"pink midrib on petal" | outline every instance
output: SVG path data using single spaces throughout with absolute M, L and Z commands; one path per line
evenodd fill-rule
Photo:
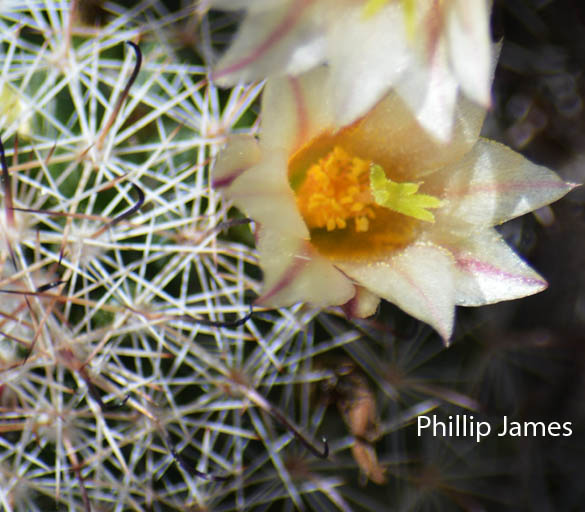
M 344 304 L 341 305 L 341 307 L 347 317 L 351 319 L 356 317 L 356 312 L 359 307 L 358 303 L 360 299 L 358 290 L 355 287 L 355 293 L 353 297 L 348 301 Z
M 489 263 L 474 258 L 464 257 L 459 257 L 455 256 L 456 260 L 456 265 L 464 271 L 474 274 L 483 274 L 495 279 L 500 278 L 510 280 L 519 281 L 528 286 L 535 286 L 542 287 L 547 285 L 546 281 L 539 279 L 511 273 L 503 270 Z
M 489 192 L 505 192 L 522 190 L 527 191 L 533 190 L 556 189 L 566 189 L 570 190 L 574 187 L 571 184 L 560 181 L 547 180 L 545 181 L 519 182 L 508 182 L 496 184 L 483 184 L 471 185 L 467 187 L 461 187 L 448 190 L 446 197 L 459 197 L 470 196 L 474 194 Z
M 425 27 L 429 36 L 426 49 L 427 55 L 427 59 L 430 63 L 435 60 L 436 51 L 442 31 L 444 22 L 442 10 L 437 0 L 433 0 L 433 4 L 426 16 L 424 22 Z
M 439 333 L 443 338 L 444 340 L 448 340 L 447 332 L 439 314 L 434 304 L 430 299 L 426 293 L 410 278 L 409 274 L 402 271 L 397 268 L 393 269 L 402 277 L 406 280 L 406 281 L 417 293 L 422 299 L 431 315 L 431 317 L 435 319 L 437 325 L 441 325 L 441 329 L 443 332 L 439 331 Z
M 260 297 L 257 300 L 258 304 L 264 302 L 272 297 L 288 286 L 310 261 L 309 259 L 305 259 L 303 254 L 300 254 L 301 257 L 295 257 L 293 263 L 286 268 L 281 277 L 273 287 Z
M 226 175 L 218 178 L 213 178 L 211 185 L 214 188 L 220 188 L 228 186 L 241 174 L 249 168 L 239 168 Z
M 217 79 L 229 74 L 239 71 L 264 55 L 270 48 L 273 45 L 286 36 L 286 35 L 294 26 L 302 14 L 303 10 L 314 0 L 302 0 L 293 2 L 287 14 L 284 18 L 261 44 L 250 54 L 228 67 L 213 73 L 213 79 Z
M 301 87 L 298 79 L 291 77 L 289 81 L 293 96 L 296 108 L 297 124 L 297 139 L 295 143 L 296 147 L 302 146 L 308 130 L 308 114 L 306 105 L 303 96 Z

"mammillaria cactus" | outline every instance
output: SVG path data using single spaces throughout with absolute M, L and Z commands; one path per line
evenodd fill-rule
M 434 331 L 385 302 L 371 319 L 348 318 L 342 308 L 299 303 L 273 310 L 256 303 L 264 282 L 254 238 L 259 225 L 241 215 L 211 183 L 218 154 L 231 136 L 257 136 L 260 128 L 259 101 L 264 82 L 217 88 L 211 71 L 236 35 L 238 14 L 208 9 L 214 2 L 148 0 L 143 2 L 19 1 L 0 2 L 0 133 L 6 164 L 2 170 L 0 214 L 0 509 L 10 511 L 79 510 L 412 510 L 516 504 L 511 493 L 524 479 L 511 441 L 492 437 L 482 440 L 416 436 L 416 422 L 421 415 L 484 415 L 496 424 L 495 411 L 517 414 L 538 374 L 562 382 L 565 366 L 550 363 L 555 334 L 518 334 L 502 322 L 501 344 L 485 339 L 481 314 L 462 315 L 447 351 Z M 367 9 L 393 9 L 393 2 L 363 1 Z M 541 471 L 558 484 L 567 478 Z M 566 503 L 577 493 L 562 495 Z M 414 2 L 400 2 L 407 11 Z

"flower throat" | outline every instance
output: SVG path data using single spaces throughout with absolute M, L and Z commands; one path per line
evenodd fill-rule
M 310 232 L 313 245 L 327 256 L 352 259 L 374 256 L 380 251 L 386 252 L 394 248 L 399 249 L 411 241 L 420 222 L 434 222 L 434 216 L 430 209 L 441 207 L 442 203 L 437 197 L 418 193 L 421 183 L 397 183 L 388 178 L 382 166 L 367 159 L 353 155 L 342 146 L 336 136 L 324 135 L 314 140 L 293 155 L 289 162 L 289 181 L 295 194 L 299 210 Z

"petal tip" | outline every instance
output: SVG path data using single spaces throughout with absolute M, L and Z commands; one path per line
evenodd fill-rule
M 443 344 L 445 348 L 449 348 L 451 345 L 451 338 L 450 336 L 448 337 L 447 338 L 442 335 L 441 334 Z
M 213 178 L 210 183 L 212 188 L 217 189 L 223 188 L 229 186 L 245 169 L 240 170 L 236 171 L 231 175 Z
M 539 293 L 545 291 L 548 287 L 549 286 L 548 282 L 544 279 L 540 279 L 537 284 L 536 283 L 535 289 L 533 294 Z
M 453 322 L 449 325 L 441 325 L 441 326 L 434 324 L 432 326 L 437 332 L 441 336 L 443 344 L 447 349 L 450 345 L 453 332 L 454 325 Z
M 366 318 L 372 316 L 377 312 L 380 302 L 380 297 L 359 286 L 355 285 L 355 293 L 353 297 L 345 303 L 341 305 L 341 307 L 347 319 L 350 320 L 358 318 Z
M 230 77 L 230 69 L 228 68 L 226 69 L 213 69 L 208 72 L 208 81 L 221 88 L 227 88 L 236 86 L 240 80 L 235 76 Z
M 570 182 L 565 182 L 566 186 L 568 187 L 569 191 L 571 191 L 576 188 L 580 187 L 584 184 L 580 183 Z

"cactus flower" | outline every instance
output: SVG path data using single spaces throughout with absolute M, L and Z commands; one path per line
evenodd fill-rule
M 493 227 L 556 200 L 573 188 L 548 169 L 534 164 L 504 145 L 478 137 L 486 110 L 461 96 L 455 105 L 453 135 L 448 143 L 439 143 L 424 130 L 399 95 L 391 91 L 368 115 L 345 127 L 336 129 L 334 108 L 322 85 L 328 78 L 329 68 L 322 67 L 296 78 L 276 78 L 268 80 L 262 101 L 260 139 L 247 135 L 232 135 L 213 168 L 213 183 L 257 224 L 257 245 L 264 281 L 259 303 L 278 308 L 302 301 L 318 306 L 344 305 L 349 314 L 364 317 L 374 313 L 381 297 L 434 327 L 447 342 L 452 334 L 455 305 L 478 306 L 518 298 L 544 290 L 546 282 L 507 245 Z
M 471 99 L 486 107 L 490 104 L 491 48 L 489 33 L 489 7 L 486 0 L 212 0 L 208 6 L 219 9 L 246 10 L 246 15 L 232 45 L 219 61 L 212 75 L 215 81 L 222 86 L 235 85 L 239 80 L 250 81 L 283 74 L 297 75 L 325 62 L 330 66 L 329 95 L 333 103 L 337 123 L 341 125 L 351 123 L 371 109 L 393 86 L 413 111 L 417 120 L 434 136 L 442 140 L 448 140 L 452 133 L 456 98 L 459 88 Z

